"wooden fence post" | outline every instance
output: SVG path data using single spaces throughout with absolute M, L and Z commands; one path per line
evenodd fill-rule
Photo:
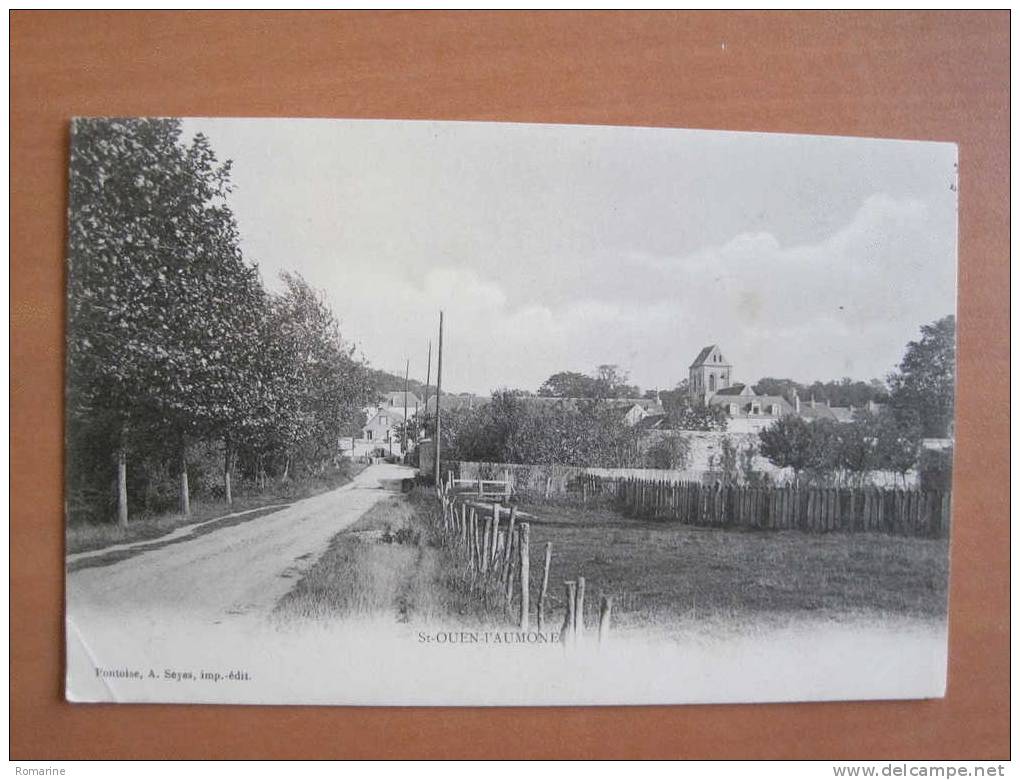
M 513 593 L 515 584 L 514 569 L 515 556 L 519 555 L 519 534 L 511 534 L 508 538 L 509 540 L 508 545 L 509 555 L 505 579 L 505 595 L 507 608 L 511 608 L 513 597 Z
M 515 536 L 514 531 L 517 510 L 517 506 L 511 508 L 507 531 L 505 554 L 502 563 L 502 569 L 501 576 L 505 579 L 509 578 L 510 568 Z
M 603 595 L 601 599 L 598 630 L 598 640 L 600 645 L 605 643 L 608 639 L 611 626 L 612 597 Z
M 544 609 L 547 592 L 551 556 L 552 542 L 546 542 L 545 547 L 544 565 L 542 581 L 537 608 L 537 614 L 538 632 L 543 632 L 545 626 L 544 615 Z
M 580 641 L 584 632 L 584 609 L 585 587 L 586 582 L 583 576 L 577 577 L 577 588 L 574 623 L 574 630 L 576 639 Z
M 473 507 L 471 510 L 472 542 L 473 552 L 476 563 L 476 567 L 480 569 L 482 556 L 481 542 L 482 531 L 481 533 L 479 518 L 476 511 Z
M 566 605 L 564 621 L 561 629 L 560 640 L 563 643 L 572 642 L 575 638 L 574 623 L 576 607 L 576 581 L 565 581 Z
M 497 553 L 497 542 L 501 513 L 501 506 L 498 502 L 493 504 L 492 526 L 491 533 L 490 548 L 489 552 L 492 560 L 495 561 Z M 493 569 L 497 568 L 493 562 Z
M 529 626 L 530 598 L 530 524 L 523 521 L 520 525 L 520 585 L 521 589 L 520 608 L 520 628 L 526 632 Z
M 469 548 L 470 568 L 474 571 L 477 567 L 477 519 L 475 510 L 472 508 L 469 513 L 468 528 L 469 526 Z
M 492 532 L 493 518 L 486 518 L 483 533 L 481 563 L 481 571 L 484 575 L 488 573 L 491 554 Z

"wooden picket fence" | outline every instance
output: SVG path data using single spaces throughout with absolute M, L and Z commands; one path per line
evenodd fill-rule
M 493 599 L 504 600 L 506 611 L 522 632 L 530 632 L 532 624 L 531 533 L 530 514 L 519 512 L 516 506 L 504 507 L 498 502 L 487 503 L 475 493 L 458 492 L 452 473 L 435 488 L 441 507 L 439 534 L 443 544 L 463 566 L 470 591 L 491 607 Z M 585 633 L 584 610 L 586 583 L 583 576 L 564 582 L 564 600 L 555 599 L 549 592 L 549 576 L 552 554 L 552 542 L 545 542 L 542 573 L 538 596 L 534 609 L 537 633 L 545 634 L 549 628 L 548 609 L 555 601 L 564 605 L 564 616 L 557 632 L 561 642 L 576 646 Z M 610 633 L 613 598 L 604 594 L 600 600 L 597 636 L 600 643 L 607 641 Z
M 879 532 L 899 535 L 938 538 L 949 535 L 951 496 L 949 491 L 911 489 L 907 490 L 869 488 L 828 488 L 756 487 L 688 482 L 674 483 L 629 479 L 616 483 L 616 498 L 620 509 L 627 516 L 657 520 L 670 520 L 698 526 L 737 527 L 776 530 L 792 529 L 811 532 Z

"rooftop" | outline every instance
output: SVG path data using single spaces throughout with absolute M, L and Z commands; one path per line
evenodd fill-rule
M 701 350 L 689 368 L 694 368 L 711 363 L 712 365 L 724 367 L 732 367 L 724 358 L 718 346 L 714 344 L 705 347 Z M 719 361 L 709 361 L 708 358 L 714 353 L 718 354 Z

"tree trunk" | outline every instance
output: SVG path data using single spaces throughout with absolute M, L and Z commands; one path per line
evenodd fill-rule
M 117 514 L 118 524 L 125 527 L 128 525 L 128 507 L 126 477 L 126 449 L 125 434 L 122 428 L 120 436 L 117 453 Z
M 180 460 L 179 464 L 180 472 L 180 483 L 179 510 L 182 515 L 190 515 L 190 499 L 188 481 L 186 453 L 186 437 L 182 434 L 180 445 Z
M 285 459 L 285 467 L 281 482 L 285 483 L 289 480 L 289 472 L 291 461 L 291 457 L 289 453 L 288 453 Z
M 265 468 L 265 453 L 260 453 L 258 457 L 258 474 L 257 476 L 260 492 L 264 492 L 266 488 L 267 476 Z
M 232 461 L 233 454 L 229 435 L 224 437 L 224 484 L 225 500 L 228 506 L 232 504 L 232 487 L 231 483 Z

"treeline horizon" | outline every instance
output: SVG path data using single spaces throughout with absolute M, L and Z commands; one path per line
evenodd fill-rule
M 601 364 L 588 373 L 571 370 L 554 373 L 535 389 L 502 384 L 485 392 L 463 391 L 444 391 L 444 395 L 485 397 L 501 391 L 509 391 L 523 396 L 617 400 L 626 398 L 647 399 L 688 392 L 688 379 L 682 379 L 672 386 L 643 389 L 637 385 L 629 384 L 629 373 L 615 364 Z M 885 403 L 890 399 L 889 377 L 894 371 L 885 379 L 873 378 L 866 380 L 843 377 L 839 379 L 802 381 L 786 377 L 762 377 L 750 384 L 757 395 L 781 395 L 793 404 L 794 392 L 803 401 L 814 400 L 834 406 L 861 408 L 870 402 Z M 385 390 L 403 390 L 403 378 L 394 372 L 380 371 L 388 380 Z M 409 390 L 418 393 L 425 387 L 425 383 L 411 377 Z M 432 382 L 430 393 L 436 389 Z M 749 383 L 733 382 L 742 385 Z
M 554 373 L 535 390 L 507 385 L 500 385 L 485 393 L 444 391 L 444 395 L 487 397 L 499 392 L 511 392 L 517 395 L 552 398 L 600 399 L 606 400 L 659 398 L 665 400 L 688 394 L 688 379 L 682 379 L 671 388 L 652 388 L 644 390 L 639 386 L 629 384 L 628 373 L 615 364 L 602 364 L 589 373 L 566 371 Z M 792 404 L 795 396 L 804 402 L 828 403 L 832 406 L 860 409 L 871 403 L 890 403 L 892 390 L 889 383 L 896 381 L 897 373 L 895 369 L 884 379 L 874 378 L 863 380 L 844 377 L 838 379 L 804 382 L 788 378 L 764 376 L 749 384 L 756 394 L 781 396 Z M 386 386 L 386 390 L 403 390 L 403 379 L 390 372 L 378 372 L 392 379 L 393 388 Z M 422 390 L 424 383 L 411 378 L 409 391 Z M 435 387 L 432 383 L 430 392 L 435 393 Z M 733 385 L 747 385 L 735 381 Z

